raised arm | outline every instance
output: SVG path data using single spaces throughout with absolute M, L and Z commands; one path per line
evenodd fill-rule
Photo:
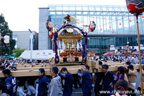
M 83 72 L 82 74 L 80 68 L 78 71 L 78 76 L 81 77 L 83 76 Z
M 82 67 L 79 67 L 78 74 L 79 77 L 82 77 L 83 75 L 82 71 L 81 73 Z
M 62 78 L 65 78 L 66 76 L 66 74 L 61 73 L 57 74 Z

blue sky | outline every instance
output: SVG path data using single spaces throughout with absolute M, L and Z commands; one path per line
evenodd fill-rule
M 61 4 L 68 5 L 66 4 L 73 5 L 125 5 L 125 0 L 0 0 L 0 14 L 2 13 L 4 16 L 11 30 L 16 31 L 27 31 L 28 29 L 29 28 L 34 31 L 38 32 L 39 28 L 39 10 L 38 8 L 42 7 L 46 7 L 50 4 L 54 4 L 58 5 Z

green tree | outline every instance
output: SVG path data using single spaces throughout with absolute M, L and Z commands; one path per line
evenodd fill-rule
M 9 44 L 6 44 L 4 43 L 4 39 L 3 38 L 1 38 L 1 47 L 0 47 L 1 50 L 0 50 L 0 52 L 2 55 L 5 55 L 5 54 L 12 54 L 12 51 L 14 49 L 14 46 L 15 46 L 16 42 L 14 39 L 12 39 L 12 34 L 14 33 L 11 31 L 8 26 L 8 23 L 5 20 L 4 16 L 2 14 L 0 15 L 0 32 L 2 37 L 4 37 L 5 35 L 9 35 L 10 36 L 10 43 Z M 1 48 L 2 48 L 2 49 Z
M 17 54 L 15 56 L 15 57 L 19 57 L 25 50 L 26 49 L 20 49 L 20 47 L 19 47 L 15 49 L 14 48 L 13 53 Z

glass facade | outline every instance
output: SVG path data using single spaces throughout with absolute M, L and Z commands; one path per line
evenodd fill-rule
M 49 5 L 48 14 L 48 19 L 51 20 L 53 25 L 56 24 L 58 24 L 57 28 L 60 28 L 63 23 L 64 19 L 64 15 L 65 17 L 68 13 L 70 16 L 74 16 L 75 18 L 80 20 L 82 22 L 79 24 L 74 24 L 77 26 L 81 28 L 82 29 L 84 29 L 83 25 L 89 25 L 90 23 L 90 21 L 94 21 L 96 24 L 96 28 L 94 32 L 89 32 L 88 37 L 89 35 L 90 40 L 89 40 L 87 48 L 90 50 L 88 51 L 100 52 L 104 52 L 108 50 L 109 50 L 110 45 L 121 46 L 125 46 L 126 44 L 126 42 L 131 42 L 129 43 L 133 46 L 137 46 L 137 34 L 136 19 L 133 15 L 129 13 L 126 7 L 126 6 L 84 6 L 65 5 Z M 143 38 L 144 28 L 144 17 L 143 19 L 140 15 L 139 18 L 139 25 L 140 29 L 141 41 L 143 41 L 144 37 Z M 140 43 L 143 44 L 143 42 Z
M 137 42 L 137 36 L 131 36 L 133 37 L 129 36 L 130 37 L 126 36 L 119 36 L 121 37 L 116 36 L 104 37 L 100 36 L 102 37 L 89 37 L 90 39 L 88 43 L 88 46 L 87 46 L 90 51 L 93 51 L 97 53 L 103 53 L 107 51 L 108 50 L 110 50 L 110 45 L 115 45 L 117 47 L 124 46 L 128 43 L 126 42 L 130 42 L 130 46 L 137 46 L 138 45 Z M 143 44 L 144 46 L 144 37 L 141 37 L 140 40 L 141 40 L 141 44 Z

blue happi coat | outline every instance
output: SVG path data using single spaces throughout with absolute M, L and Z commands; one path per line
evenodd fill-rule
M 11 96 L 16 96 L 15 92 L 14 91 L 16 88 L 16 78 L 12 76 L 10 76 L 5 79 L 5 84 L 6 88 L 5 92 Z
M 49 82 L 46 76 L 42 76 L 44 77 L 40 78 L 38 84 L 39 82 L 38 91 L 38 96 L 47 96 L 47 94 L 46 90 L 48 89 L 47 86 L 49 83 Z
M 106 75 L 102 72 L 96 75 L 97 79 L 96 80 L 95 86 L 95 90 L 103 91 L 107 92 L 106 91 L 110 93 L 103 93 L 102 95 L 102 92 L 100 96 L 111 96 L 112 95 L 114 90 L 114 85 L 112 88 L 110 85 L 111 82 L 113 85 L 117 82 L 118 79 L 112 72 L 108 71 Z M 102 83 L 102 85 L 98 85 L 101 83 Z
M 71 96 L 72 94 L 73 80 L 73 75 L 70 73 L 65 74 L 59 73 L 59 76 L 65 80 L 64 88 L 63 92 L 63 96 Z
M 92 79 L 91 75 L 89 71 L 84 71 L 86 72 L 81 73 L 81 70 L 78 71 L 78 76 L 82 77 L 82 88 L 83 94 L 90 94 L 86 96 L 90 96 L 92 87 Z

